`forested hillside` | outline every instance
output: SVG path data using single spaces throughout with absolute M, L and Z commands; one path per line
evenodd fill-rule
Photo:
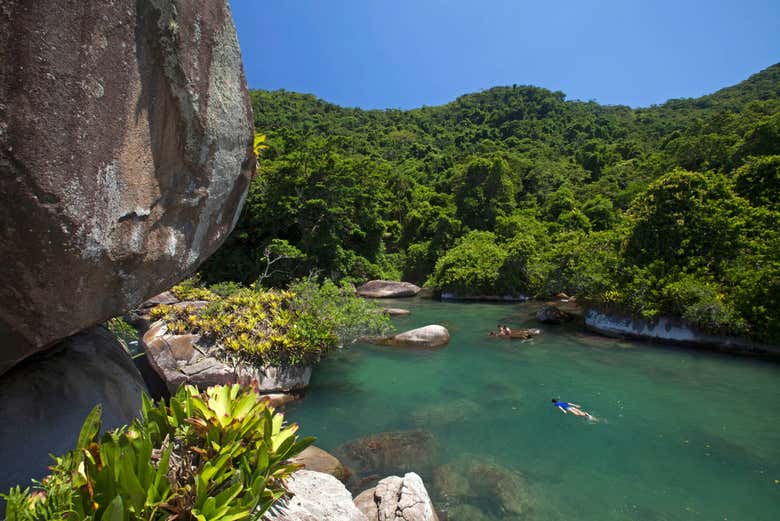
M 589 304 L 615 308 L 648 318 L 675 315 L 709 331 L 742 335 L 765 341 L 780 343 L 780 69 L 779 63 L 734 86 L 697 99 L 671 100 L 662 105 L 641 109 L 565 100 L 565 94 L 527 86 L 500 87 L 461 97 L 447 105 L 409 110 L 368 111 L 338 107 L 306 94 L 252 91 L 256 130 L 268 136 L 243 214 L 229 242 L 205 265 L 204 276 L 210 281 L 232 279 L 250 283 L 265 271 L 268 259 L 284 254 L 262 282 L 279 285 L 315 270 L 334 279 L 401 278 L 461 294 L 524 294 L 544 296 L 565 290 Z

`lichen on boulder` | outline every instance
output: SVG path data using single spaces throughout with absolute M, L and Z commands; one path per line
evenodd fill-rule
M 256 162 L 252 151 L 253 119 L 236 35 L 227 0 L 119 0 L 112 2 L 49 0 L 30 1 L 8 0 L 0 13 L 0 192 L 4 195 L 0 210 L 0 249 L 5 253 L 0 266 L 0 372 L 61 339 L 127 311 L 195 270 L 225 239 L 236 223 Z

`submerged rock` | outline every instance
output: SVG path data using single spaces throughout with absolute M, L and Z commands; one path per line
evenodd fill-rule
M 536 313 L 536 320 L 539 322 L 549 324 L 560 324 L 563 322 L 571 319 L 570 315 L 556 306 L 552 305 L 546 305 Z
M 147 355 L 150 364 L 163 380 L 171 393 L 175 393 L 179 386 L 189 384 L 203 388 L 207 386 L 237 383 L 252 384 L 262 393 L 287 393 L 305 388 L 310 380 L 313 369 L 309 366 L 282 367 L 266 366 L 257 366 L 241 363 L 231 364 L 217 357 L 212 346 L 203 346 L 199 344 L 201 336 L 192 334 L 176 335 L 169 333 L 163 321 L 158 321 L 150 327 L 141 340 L 141 344 Z
M 447 344 L 450 338 L 449 331 L 444 326 L 438 325 L 429 325 L 401 333 L 388 337 L 375 339 L 371 339 L 372 343 L 383 345 L 402 347 L 431 348 L 440 347 Z
M 430 470 L 436 462 L 438 454 L 438 445 L 433 434 L 424 430 L 411 430 L 380 433 L 359 438 L 342 445 L 334 451 L 335 455 L 349 468 L 360 477 L 371 475 L 382 475 L 411 472 L 425 472 Z
M 520 473 L 506 468 L 479 455 L 468 455 L 459 458 L 450 463 L 436 468 L 433 474 L 433 487 L 436 496 L 442 504 L 457 505 L 489 499 L 495 514 L 507 519 L 517 519 L 527 515 L 532 508 L 526 480 Z
M 413 422 L 421 427 L 440 426 L 463 421 L 479 413 L 481 406 L 477 403 L 471 400 L 464 398 L 443 402 L 435 402 L 424 405 L 414 410 L 411 416 Z
M 279 500 L 263 518 L 264 521 L 368 521 L 365 516 L 352 501 L 352 495 L 340 481 L 328 474 L 307 470 L 300 470 L 293 473 L 285 482 L 284 486 L 288 493 L 286 497 Z
M 191 273 L 223 242 L 235 225 L 254 169 L 252 113 L 235 31 L 227 0 L 130 0 L 73 2 L 69 0 L 4 0 L 0 20 L 0 191 L 4 195 L 0 210 L 0 249 L 5 253 L 0 268 L 0 374 L 29 355 L 51 347 L 59 340 L 125 312 Z
M 411 314 L 411 310 L 400 308 L 384 308 L 383 313 L 390 316 L 406 316 Z
M 422 480 L 417 473 L 405 473 L 403 478 L 396 476 L 391 476 L 380 480 L 376 487 L 365 491 L 355 498 L 355 504 L 365 515 L 368 521 L 439 521 L 438 517 Z
M 410 297 L 417 295 L 420 292 L 421 288 L 413 284 L 406 282 L 402 282 L 382 280 L 372 280 L 357 288 L 356 292 L 358 296 L 373 298 L 387 298 Z
M 132 360 L 112 334 L 103 328 L 95 328 L 64 340 L 50 353 L 39 355 L 15 367 L 0 377 L 0 451 L 0 460 L 3 470 L 0 474 L 0 491 L 6 492 L 13 485 L 29 486 L 31 478 L 42 479 L 52 461 L 48 454 L 62 454 L 75 447 L 81 427 L 88 414 L 96 404 L 102 404 L 102 423 L 104 430 L 131 423 L 140 410 L 141 395 L 145 390 L 144 383 Z
M 324 450 L 312 445 L 290 460 L 293 463 L 300 464 L 306 469 L 331 475 L 344 483 L 350 475 L 349 471 L 336 457 Z

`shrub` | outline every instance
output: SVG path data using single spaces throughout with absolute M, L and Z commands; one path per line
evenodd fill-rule
M 204 342 L 216 346 L 216 352 L 230 358 L 237 356 L 244 361 L 261 365 L 293 366 L 314 364 L 332 348 L 349 343 L 362 336 L 377 335 L 387 332 L 390 326 L 389 319 L 379 313 L 376 304 L 355 297 L 354 288 L 345 286 L 339 287 L 329 281 L 319 284 L 313 281 L 295 283 L 288 291 L 243 288 L 222 299 L 213 293 L 209 304 L 199 309 L 193 307 L 179 308 L 168 306 L 159 306 L 152 311 L 152 318 L 165 320 L 170 331 L 175 334 L 195 333 L 201 335 Z
M 102 409 L 97 405 L 88 416 L 81 430 L 76 448 L 63 456 L 55 457 L 51 475 L 35 485 L 35 489 L 15 487 L 6 496 L 8 521 L 71 520 L 99 519 L 132 521 L 138 520 L 189 519 L 201 521 L 230 521 L 250 518 L 258 520 L 282 494 L 281 480 L 299 467 L 286 461 L 313 442 L 313 438 L 297 439 L 297 425 L 284 425 L 283 417 L 258 398 L 254 390 L 233 385 L 212 387 L 202 393 L 192 386 L 181 387 L 167 406 L 163 400 L 155 404 L 143 395 L 141 417 L 128 427 L 122 427 L 98 437 Z

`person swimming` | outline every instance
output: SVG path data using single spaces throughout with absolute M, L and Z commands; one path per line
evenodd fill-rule
M 574 403 L 561 401 L 556 398 L 552 398 L 552 402 L 554 406 L 560 409 L 564 414 L 568 414 L 570 412 L 575 415 L 585 417 L 591 420 L 596 420 L 591 414 L 584 411 L 580 409 L 580 405 Z

